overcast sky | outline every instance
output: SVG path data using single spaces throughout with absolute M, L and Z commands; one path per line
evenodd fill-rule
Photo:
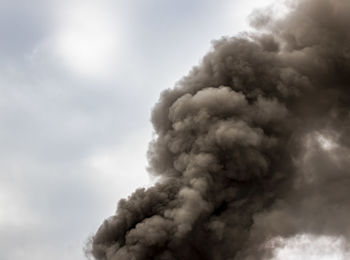
M 105 218 L 114 213 L 118 199 L 128 196 L 136 187 L 151 185 L 152 181 L 145 170 L 147 163 L 146 156 L 147 146 L 152 137 L 152 128 L 149 121 L 151 110 L 161 91 L 174 85 L 209 50 L 211 41 L 225 35 L 233 35 L 248 28 L 247 17 L 254 7 L 264 6 L 272 1 L 260 0 L 237 1 L 233 0 L 125 0 L 121 1 L 53 0 L 0 0 L 0 207 L 0 260 L 78 260 L 85 259 L 82 249 L 87 238 L 94 233 Z

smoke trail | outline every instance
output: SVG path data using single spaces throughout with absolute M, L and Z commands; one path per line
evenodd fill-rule
M 267 246 L 269 240 L 277 236 L 286 237 L 304 233 L 338 235 L 349 239 L 350 193 L 349 151 L 350 139 L 350 89 L 350 2 L 346 0 L 307 0 L 290 2 L 290 12 L 286 17 L 277 19 L 268 10 L 256 12 L 252 19 L 252 24 L 258 31 L 231 38 L 224 38 L 214 43 L 213 48 L 204 58 L 200 66 L 196 67 L 173 88 L 163 92 L 152 113 L 152 120 L 156 135 L 149 148 L 150 173 L 160 176 L 160 181 L 152 188 L 138 190 L 127 199 L 119 202 L 116 214 L 105 221 L 93 238 L 92 253 L 97 260 L 188 259 L 268 259 L 274 251 Z

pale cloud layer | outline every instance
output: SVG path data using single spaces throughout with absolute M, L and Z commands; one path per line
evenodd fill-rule
M 225 0 L 215 1 L 164 1 L 158 0 L 140 1 L 50 1 L 36 0 L 28 2 L 18 1 L 2 1 L 0 8 L 0 32 L 3 37 L 0 43 L 0 194 L 0 260 L 57 259 L 74 260 L 85 259 L 82 249 L 86 240 L 97 228 L 106 216 L 113 214 L 117 201 L 131 193 L 138 186 L 148 186 L 152 181 L 145 171 L 147 146 L 152 136 L 152 130 L 149 122 L 150 112 L 161 90 L 170 87 L 195 65 L 210 47 L 210 41 L 225 35 L 231 35 L 247 28 L 246 16 L 256 7 L 268 4 L 264 0 L 234 1 Z

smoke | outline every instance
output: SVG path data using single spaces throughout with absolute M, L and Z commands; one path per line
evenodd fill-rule
M 271 259 L 275 248 L 268 242 L 277 237 L 286 238 L 304 234 L 334 236 L 350 239 L 349 219 L 350 215 L 350 98 L 350 2 L 346 0 L 305 0 L 288 2 L 289 13 L 282 18 L 274 16 L 271 9 L 256 11 L 250 19 L 256 31 L 215 41 L 211 50 L 196 67 L 173 88 L 163 92 L 152 113 L 155 137 L 151 143 L 148 154 L 151 174 L 159 176 L 159 182 L 149 189 L 139 189 L 128 198 L 120 201 L 115 215 L 105 220 L 93 238 L 91 252 L 97 260 L 138 260 L 205 259 L 212 260 L 231 259 L 240 260 Z

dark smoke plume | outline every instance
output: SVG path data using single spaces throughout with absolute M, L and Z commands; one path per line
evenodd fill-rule
M 268 9 L 255 12 L 250 21 L 257 31 L 215 41 L 212 50 L 204 57 L 200 65 L 196 67 L 173 88 L 163 92 L 152 113 L 152 120 L 156 135 L 149 148 L 150 173 L 161 177 L 153 188 L 136 190 L 128 199 L 120 201 L 116 214 L 105 221 L 93 238 L 91 252 L 97 260 L 175 260 L 270 259 L 273 255 L 273 248 L 267 246 L 268 242 L 275 237 L 285 238 L 305 233 L 317 235 L 332 235 L 350 239 L 350 113 L 350 0 L 305 0 L 289 2 L 289 13 L 282 18 L 276 18 Z

